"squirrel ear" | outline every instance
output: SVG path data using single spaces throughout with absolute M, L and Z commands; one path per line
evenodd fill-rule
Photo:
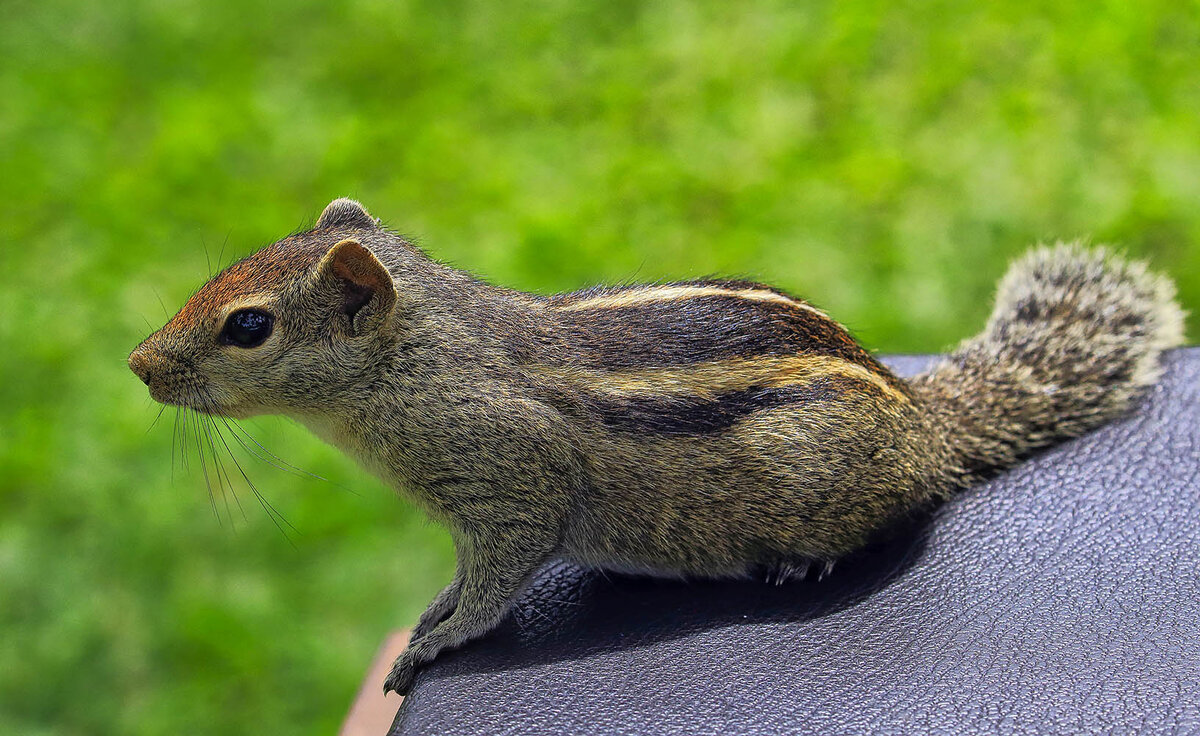
M 359 202 L 346 198 L 334 199 L 324 210 L 315 225 L 315 229 L 325 229 L 338 227 L 374 230 L 379 228 L 378 223 Z
M 348 317 L 353 335 L 360 335 L 383 326 L 392 312 L 397 299 L 397 295 L 390 273 L 372 252 L 354 239 L 347 239 L 339 242 L 328 251 L 317 266 L 316 273 L 318 281 L 332 287 L 332 292 L 337 295 L 337 309 Z

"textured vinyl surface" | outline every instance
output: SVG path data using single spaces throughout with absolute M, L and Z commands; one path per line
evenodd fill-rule
M 814 576 L 780 586 L 750 582 L 683 582 L 600 575 L 557 563 L 543 571 L 499 630 L 459 651 L 445 653 L 423 673 L 401 708 L 391 734 L 721 734 L 1200 733 L 1200 348 L 1170 353 L 1166 378 L 1130 418 L 1050 450 L 986 484 L 980 485 L 840 565 L 821 582 Z M 901 374 L 912 374 L 928 359 L 898 358 L 887 361 Z

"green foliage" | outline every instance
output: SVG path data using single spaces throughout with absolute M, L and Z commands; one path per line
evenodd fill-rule
M 0 732 L 59 734 L 333 733 L 385 631 L 410 624 L 453 567 L 446 536 L 345 459 L 280 419 L 246 423 L 264 446 L 333 483 L 285 474 L 257 461 L 246 469 L 297 531 L 293 548 L 244 489 L 231 526 L 214 518 L 195 459 L 171 472 L 172 413 L 146 432 L 157 411 L 123 361 L 129 350 L 182 303 L 214 267 L 311 221 L 329 199 L 348 194 L 441 257 L 508 285 L 544 292 L 604 281 L 727 274 L 765 279 L 812 299 L 881 351 L 936 351 L 979 328 L 1003 263 L 1035 241 L 1082 237 L 1113 242 L 1176 276 L 1186 307 L 1200 306 L 1200 9 L 1192 2 L 994 4 L 959 2 L 392 2 L 388 0 L 273 2 L 11 0 L 0 28 L 0 626 Z

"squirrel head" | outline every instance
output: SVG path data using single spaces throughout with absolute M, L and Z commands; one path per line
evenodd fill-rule
M 391 274 L 373 251 L 387 249 L 396 236 L 386 233 L 358 202 L 339 198 L 326 207 L 313 230 L 283 239 L 226 268 L 204 285 L 167 324 L 144 340 L 129 356 L 129 366 L 149 388 L 152 398 L 163 403 L 193 408 L 206 413 L 240 417 L 264 413 L 300 413 L 313 410 L 347 392 L 368 373 L 382 342 L 391 340 L 398 296 Z

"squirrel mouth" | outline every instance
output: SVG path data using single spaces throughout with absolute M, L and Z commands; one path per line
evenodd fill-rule
M 166 385 L 162 383 L 151 381 L 148 385 L 150 395 L 153 400 L 164 405 L 188 409 L 210 416 L 220 416 L 233 417 L 237 415 L 236 410 L 230 407 L 223 406 L 201 391 L 193 388 Z
M 191 410 L 203 415 L 233 419 L 240 419 L 249 417 L 259 413 L 245 407 L 219 401 L 199 387 L 171 385 L 151 381 L 148 385 L 151 398 L 158 403 L 173 407 Z
M 148 383 L 149 394 L 152 399 L 157 402 L 165 405 L 186 408 L 193 408 L 193 405 L 178 395 L 178 392 L 160 383 L 152 381 Z

